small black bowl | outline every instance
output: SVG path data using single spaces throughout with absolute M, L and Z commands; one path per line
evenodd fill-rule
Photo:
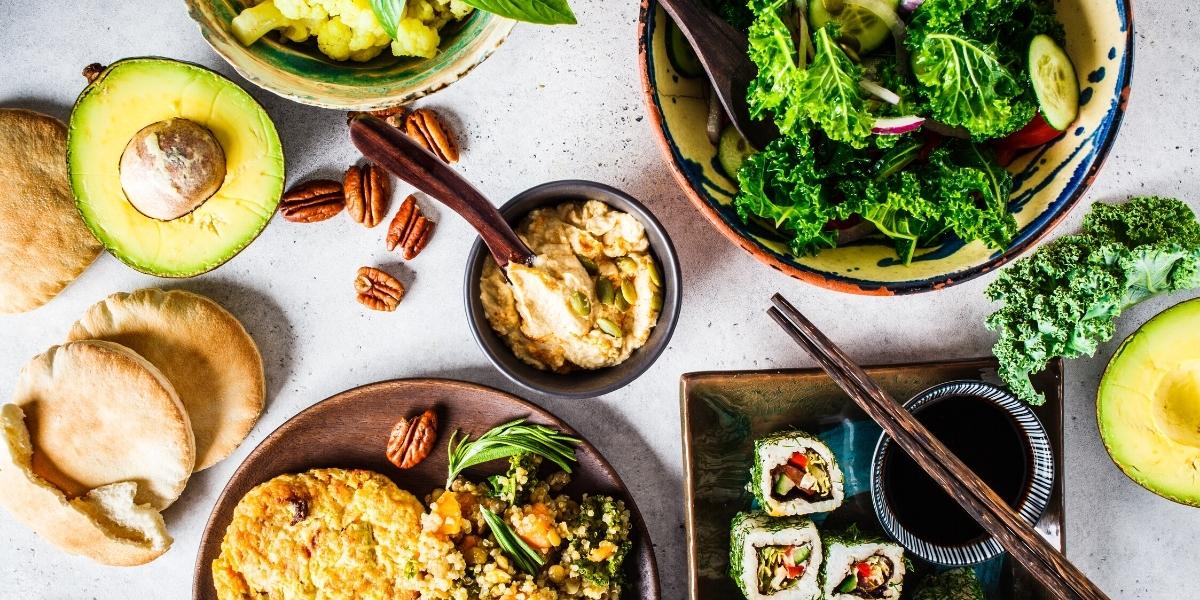
M 673 246 L 663 226 L 645 206 L 620 190 L 599 183 L 581 180 L 566 180 L 542 184 L 519 194 L 500 207 L 499 211 L 510 224 L 515 224 L 529 212 L 539 207 L 573 201 L 596 200 L 635 217 L 644 225 L 652 254 L 662 270 L 663 284 L 663 304 L 658 321 L 646 344 L 631 355 L 625 362 L 615 366 L 596 370 L 579 370 L 564 374 L 537 369 L 516 357 L 502 338 L 495 333 L 485 315 L 480 294 L 480 279 L 484 266 L 492 257 L 481 239 L 477 239 L 469 254 L 464 284 L 467 317 L 474 337 L 493 365 L 512 381 L 530 390 L 562 398 L 590 398 L 603 395 L 621 388 L 635 380 L 653 364 L 667 346 L 678 320 L 682 293 L 680 265 Z

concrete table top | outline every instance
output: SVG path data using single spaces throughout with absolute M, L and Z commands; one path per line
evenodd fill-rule
M 813 365 L 764 314 L 770 294 L 778 290 L 804 306 L 808 315 L 861 362 L 896 362 L 984 356 L 994 339 L 980 324 L 991 308 L 982 293 L 989 276 L 932 294 L 893 298 L 855 297 L 818 289 L 770 270 L 727 241 L 694 211 L 669 173 L 645 115 L 637 61 L 637 1 L 572 0 L 582 26 L 553 28 L 519 25 L 501 50 L 464 80 L 421 103 L 447 112 L 463 143 L 461 172 L 498 203 L 544 180 L 586 177 L 619 187 L 644 200 L 668 228 L 681 255 L 685 276 L 684 312 L 671 345 L 656 365 L 635 383 L 604 398 L 581 402 L 531 396 L 591 439 L 622 474 L 649 523 L 667 600 L 683 598 L 686 590 L 678 381 L 688 371 L 796 367 Z M 166 281 L 137 273 L 105 254 L 73 285 L 45 307 L 25 315 L 0 317 L 0 400 L 9 398 L 19 369 L 29 358 L 60 340 L 83 309 L 113 292 L 155 286 L 193 290 L 212 296 L 241 318 L 263 351 L 268 379 L 268 408 L 248 439 L 231 458 L 194 477 L 180 500 L 165 513 L 175 546 L 164 556 L 143 568 L 108 568 L 59 552 L 5 514 L 0 515 L 0 598 L 187 598 L 199 539 L 216 495 L 241 460 L 271 430 L 302 409 L 345 388 L 394 377 L 435 376 L 463 379 L 521 393 L 491 368 L 469 334 L 461 301 L 464 260 L 474 234 L 462 220 L 429 202 L 440 228 L 421 258 L 404 266 L 384 251 L 382 229 L 367 230 L 344 218 L 305 227 L 276 218 L 259 240 L 222 268 L 192 280 Z M 359 157 L 346 138 L 345 114 L 301 106 L 244 83 L 202 40 L 181 2 L 0 2 L 0 106 L 33 108 L 65 119 L 84 81 L 79 72 L 85 64 L 141 55 L 165 55 L 208 65 L 244 84 L 274 117 L 286 147 L 289 184 L 312 175 L 335 175 Z M 1111 463 L 1097 435 L 1093 394 L 1116 341 L 1103 345 L 1096 358 L 1069 362 L 1066 369 L 1066 501 L 1068 554 L 1114 598 L 1179 598 L 1200 562 L 1200 511 L 1168 502 L 1133 484 Z M 1123 199 L 1132 194 L 1178 195 L 1200 211 L 1200 43 L 1200 10 L 1190 1 L 1143 2 L 1137 6 L 1137 55 L 1130 109 L 1112 154 L 1085 202 Z M 352 279 L 358 266 L 381 264 L 402 274 L 411 291 L 395 314 L 369 312 L 353 301 Z M 1121 318 L 1118 341 L 1153 314 L 1188 295 L 1150 300 Z M 1075 231 L 1085 210 L 1081 206 L 1057 233 Z

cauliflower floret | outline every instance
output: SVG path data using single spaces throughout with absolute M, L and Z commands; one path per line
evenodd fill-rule
M 242 44 L 249 45 L 273 29 L 279 29 L 286 39 L 299 43 L 316 36 L 319 51 L 336 60 L 368 61 L 390 46 L 395 56 L 416 56 L 430 58 L 436 55 L 440 42 L 439 29 L 451 20 L 462 19 L 473 9 L 459 0 L 407 0 L 404 16 L 397 25 L 397 39 L 393 40 L 377 20 L 368 0 L 269 0 L 245 10 L 232 21 L 233 32 Z

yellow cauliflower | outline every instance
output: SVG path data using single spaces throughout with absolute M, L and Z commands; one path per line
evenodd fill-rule
M 271 30 L 279 29 L 285 38 L 299 43 L 316 36 L 319 51 L 336 60 L 368 61 L 390 46 L 393 55 L 431 58 L 436 55 L 440 42 L 439 29 L 452 20 L 462 19 L 472 11 L 471 7 L 458 0 L 408 0 L 397 27 L 396 40 L 391 38 L 376 18 L 368 0 L 269 0 L 245 10 L 233 19 L 233 33 L 243 45 L 250 45 Z

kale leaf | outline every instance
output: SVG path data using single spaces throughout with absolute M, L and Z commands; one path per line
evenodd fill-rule
M 1096 204 L 1085 219 L 1081 234 L 1064 237 L 1019 260 L 986 289 L 989 299 L 1003 303 L 1001 308 L 987 318 L 986 326 L 1000 334 L 992 351 L 1000 362 L 999 374 L 1020 399 L 1038 406 L 1046 399 L 1032 387 L 1029 376 L 1042 370 L 1053 357 L 1073 358 L 1093 355 L 1100 344 L 1113 338 L 1116 318 L 1127 308 L 1154 295 L 1200 287 L 1200 224 L 1189 207 L 1179 200 L 1156 197 L 1138 197 L 1123 205 Z

